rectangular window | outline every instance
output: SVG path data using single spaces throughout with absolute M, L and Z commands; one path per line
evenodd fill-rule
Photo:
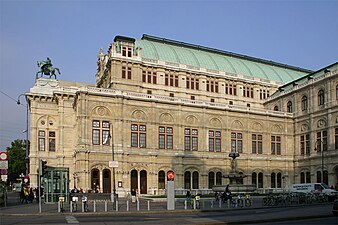
M 128 67 L 128 79 L 131 79 L 132 73 L 132 68 L 130 67 Z
M 38 136 L 39 138 L 39 142 L 38 142 L 39 144 L 38 149 L 39 147 L 39 151 L 45 151 L 45 131 L 43 131 L 39 130 Z
M 231 135 L 231 152 L 235 152 L 242 153 L 243 149 L 242 148 L 242 133 L 238 133 L 232 132 Z
M 317 139 L 316 141 L 317 145 L 316 147 L 318 152 L 322 151 L 326 151 L 327 149 L 327 131 L 325 130 L 323 131 L 321 131 L 317 132 Z
M 281 155 L 281 137 L 279 136 L 271 136 L 271 154 L 274 155 Z
M 219 152 L 221 151 L 221 131 L 215 130 L 209 130 L 209 151 L 214 152 L 212 151 Z
M 173 128 L 171 127 L 159 127 L 159 149 L 173 149 Z
M 185 128 L 184 134 L 185 136 L 185 150 L 190 151 L 197 151 L 198 149 L 198 130 L 196 129 Z
M 122 79 L 126 79 L 126 67 L 124 66 L 122 66 Z
M 55 152 L 55 132 L 53 131 L 49 131 L 49 151 L 51 152 Z
M 252 134 L 252 153 L 255 154 L 262 154 L 262 148 L 263 150 L 262 143 L 262 135 L 258 134 Z
M 102 122 L 98 120 L 93 120 L 92 123 L 92 141 L 93 145 L 110 145 L 110 123 L 107 121 L 102 121 Z
M 199 79 L 196 78 L 192 76 L 187 76 L 186 79 L 186 88 L 189 89 L 195 90 L 199 90 Z
M 122 76 L 121 74 L 122 79 L 131 79 L 132 73 L 132 68 L 130 67 L 122 66 Z
M 165 85 L 167 86 L 171 86 L 178 87 L 178 76 L 177 72 L 167 71 L 166 70 L 165 79 Z
M 131 146 L 134 147 L 142 148 L 146 148 L 146 126 L 144 125 L 132 124 L 131 127 Z

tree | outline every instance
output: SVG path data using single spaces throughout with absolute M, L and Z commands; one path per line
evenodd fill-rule
M 25 167 L 26 147 L 26 141 L 20 140 L 16 140 L 12 142 L 11 143 L 11 147 L 7 147 L 8 159 L 8 171 L 9 177 L 8 177 L 10 182 L 15 182 L 18 177 L 19 179 L 19 177 L 21 173 L 25 174 Z

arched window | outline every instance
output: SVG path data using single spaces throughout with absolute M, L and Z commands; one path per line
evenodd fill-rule
M 300 174 L 300 183 L 305 183 L 305 174 L 306 173 L 302 172 Z
M 277 188 L 282 188 L 282 177 L 281 173 L 277 173 Z
M 187 189 L 191 189 L 191 173 L 190 171 L 186 171 L 184 175 L 184 188 Z
M 254 171 L 252 174 L 252 182 L 251 180 L 252 186 L 253 184 L 256 188 L 257 186 L 257 175 Z
M 336 86 L 336 98 L 338 101 L 338 83 Z
M 327 184 L 328 186 L 328 171 L 326 170 L 324 170 L 323 175 L 323 183 Z
M 274 109 L 274 111 L 279 111 L 279 110 L 278 106 L 275 106 Z
M 258 188 L 263 188 L 263 174 L 261 171 L 258 175 Z
M 271 175 L 271 188 L 276 188 L 276 175 L 277 174 L 273 173 Z
M 292 106 L 292 102 L 290 101 L 288 101 L 287 106 L 287 112 L 292 113 L 293 111 Z
M 211 187 L 214 186 L 215 182 L 215 173 L 213 172 L 209 172 L 208 178 L 209 182 L 209 186 L 208 184 L 209 189 L 213 188 Z
M 199 187 L 199 173 L 196 171 L 194 171 L 192 175 L 193 180 L 192 178 L 193 187 L 191 188 L 195 189 L 198 189 Z
M 322 90 L 319 90 L 318 95 L 318 105 L 321 106 L 319 105 L 324 105 L 325 99 L 324 94 L 324 90 L 320 89 Z
M 165 173 L 162 169 L 160 172 L 159 170 L 158 177 L 158 189 L 165 189 Z
M 308 101 L 307 96 L 303 96 L 301 100 L 301 110 L 304 111 L 308 109 Z
M 322 174 L 321 171 L 317 171 L 316 173 L 317 177 L 317 183 L 321 183 L 321 181 L 322 175 L 320 174 Z
M 222 173 L 221 172 L 217 172 L 216 175 L 216 185 L 222 185 Z

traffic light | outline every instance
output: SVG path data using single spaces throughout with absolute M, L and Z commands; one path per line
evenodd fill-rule
M 41 175 L 44 176 L 46 172 L 47 166 L 47 161 L 43 160 L 41 160 Z

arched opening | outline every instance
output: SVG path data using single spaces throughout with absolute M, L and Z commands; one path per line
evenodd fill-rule
M 321 106 L 319 105 L 324 105 L 325 99 L 324 94 L 324 90 L 320 89 L 322 90 L 319 90 L 318 95 L 318 105 Z
M 306 173 L 302 172 L 300 174 L 300 183 L 305 183 L 305 174 Z
M 195 189 L 198 189 L 199 187 L 199 173 L 196 171 L 194 171 L 192 176 L 193 180 L 193 187 L 191 188 Z
M 271 188 L 276 188 L 276 181 L 275 183 L 276 179 L 276 175 L 277 174 L 273 173 L 271 175 Z
M 146 170 L 142 170 L 141 172 L 140 170 L 140 194 L 147 194 L 147 174 Z
M 263 188 L 263 174 L 261 171 L 258 175 L 258 188 Z
M 221 172 L 217 172 L 216 175 L 216 185 L 222 185 L 222 173 Z
M 158 189 L 165 189 L 165 173 L 162 169 L 160 172 L 159 170 L 158 177 Z
M 104 169 L 103 172 L 103 193 L 111 193 L 111 171 L 108 169 Z
M 210 190 L 214 185 L 215 181 L 214 177 L 215 179 L 215 175 L 214 172 L 209 172 L 208 179 L 209 182 L 208 183 L 209 185 L 208 186 Z
M 287 112 L 292 113 L 293 112 L 292 103 L 290 100 L 287 104 Z
M 279 111 L 279 110 L 278 106 L 274 106 L 274 111 Z
M 131 190 L 133 190 L 134 188 L 135 192 L 138 188 L 138 174 L 137 170 L 132 170 L 131 173 Z
M 282 186 L 282 177 L 281 173 L 277 173 L 277 188 L 281 188 Z
M 186 171 L 184 174 L 184 188 L 187 189 L 191 189 L 191 173 L 190 171 Z
M 97 169 L 92 169 L 91 174 L 91 188 L 95 193 L 99 188 L 100 183 L 99 174 L 99 170 Z
M 252 185 L 254 185 L 257 189 L 257 175 L 254 171 L 252 174 L 251 181 Z

